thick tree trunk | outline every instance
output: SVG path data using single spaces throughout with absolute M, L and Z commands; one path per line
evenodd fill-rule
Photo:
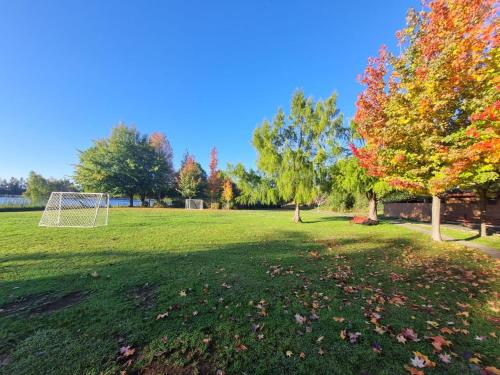
M 373 193 L 369 194 L 369 211 L 368 218 L 373 221 L 377 221 L 378 220 L 377 213 L 377 198 L 376 194 L 372 192 Z
M 295 206 L 295 210 L 293 218 L 293 220 L 295 223 L 299 223 L 302 222 L 300 215 L 300 207 L 298 203 L 296 203 Z
M 133 194 L 130 194 L 129 197 L 129 207 L 133 207 L 134 199 Z
M 480 223 L 479 235 L 482 237 L 487 236 L 486 216 L 487 202 L 487 198 L 486 193 L 484 190 L 480 190 L 482 191 L 479 191 L 479 197 Z
M 146 198 L 145 194 L 141 194 L 140 196 L 141 204 L 142 207 L 146 207 Z
M 441 198 L 433 194 L 432 199 L 432 239 L 436 241 L 442 241 L 440 230 L 440 225 L 441 203 Z

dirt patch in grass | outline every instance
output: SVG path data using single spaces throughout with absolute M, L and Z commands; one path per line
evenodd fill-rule
M 80 291 L 74 291 L 60 296 L 56 296 L 50 293 L 34 294 L 22 297 L 15 301 L 5 304 L 0 307 L 0 316 L 8 316 L 25 313 L 28 313 L 33 316 L 45 314 L 51 314 L 53 313 L 82 302 L 88 294 L 88 292 Z
M 146 284 L 138 286 L 132 289 L 127 292 L 127 297 L 134 302 L 135 305 L 140 308 L 146 310 L 150 309 L 156 306 L 157 298 L 158 286 L 147 283 Z

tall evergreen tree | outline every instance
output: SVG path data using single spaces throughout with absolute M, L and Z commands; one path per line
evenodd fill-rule
M 301 222 L 300 211 L 300 204 L 311 204 L 318 193 L 318 187 L 328 165 L 342 150 L 339 140 L 346 136 L 346 130 L 343 126 L 343 118 L 336 106 L 336 93 L 324 101 L 314 102 L 312 98 L 305 98 L 303 91 L 298 91 L 292 96 L 290 112 L 288 116 L 280 109 L 270 124 L 266 119 L 254 132 L 253 143 L 258 155 L 257 165 L 264 174 L 275 181 L 281 198 L 294 203 L 295 207 L 293 222 Z

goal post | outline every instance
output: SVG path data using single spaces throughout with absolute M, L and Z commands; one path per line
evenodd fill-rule
M 91 193 L 69 192 L 52 192 L 46 205 L 38 226 L 51 227 L 91 227 L 104 226 L 108 224 L 109 206 L 109 194 L 105 193 Z
M 191 210 L 198 209 L 202 210 L 203 208 L 203 200 L 201 199 L 186 199 L 185 202 L 185 208 Z

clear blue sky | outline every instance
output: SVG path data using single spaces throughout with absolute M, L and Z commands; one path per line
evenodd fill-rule
M 361 88 L 355 78 L 365 68 L 368 56 L 376 54 L 381 43 L 395 47 L 395 31 L 403 27 L 407 8 L 420 6 L 420 0 L 282 1 L 188 1 L 114 1 L 90 0 L 50 1 L 0 0 L 0 177 L 26 176 L 31 169 L 52 177 L 70 176 L 78 159 L 77 149 L 85 149 L 96 139 L 107 136 L 112 126 L 120 121 L 136 125 L 141 132 L 163 131 L 170 140 L 174 149 L 176 166 L 187 148 L 207 168 L 210 147 L 218 147 L 221 166 L 241 161 L 248 166 L 254 166 L 255 153 L 250 143 L 252 131 L 265 118 L 271 118 L 279 107 L 287 107 L 292 93 L 297 87 L 316 98 L 324 98 L 334 91 L 338 91 L 340 108 L 347 118 L 353 116 L 356 97 Z

